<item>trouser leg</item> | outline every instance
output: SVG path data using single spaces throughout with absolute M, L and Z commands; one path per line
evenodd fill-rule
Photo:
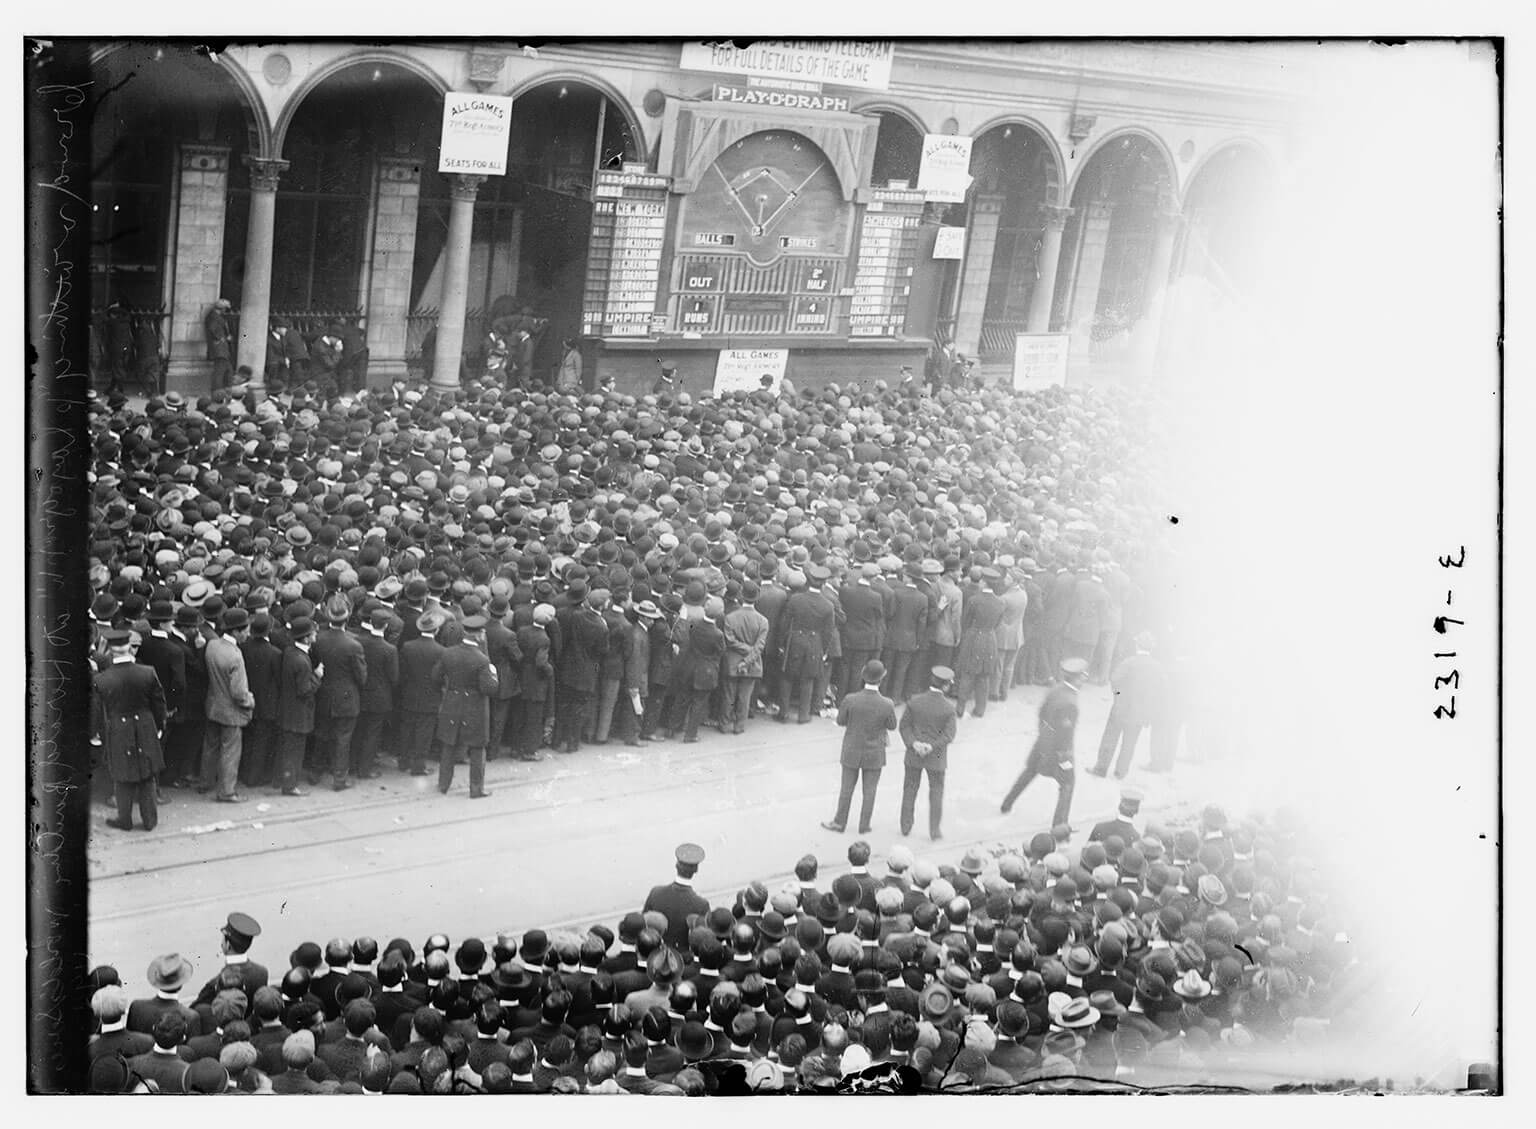
M 892 655 L 892 662 L 889 683 L 889 696 L 896 700 L 906 701 L 914 692 L 911 682 L 914 652 L 896 651 Z
M 268 785 L 273 778 L 274 758 L 278 735 L 275 724 L 269 720 L 253 720 L 246 732 L 244 751 L 242 757 L 242 774 L 249 785 L 259 787 Z
M 297 788 L 299 774 L 302 764 L 309 735 L 285 730 L 281 732 L 279 752 L 280 763 L 278 781 L 281 788 L 286 791 Z
M 797 679 L 796 688 L 797 695 L 796 702 L 798 717 L 799 721 L 808 721 L 811 715 L 813 694 L 817 679 L 812 678 Z
M 878 785 L 882 772 L 882 768 L 862 768 L 862 799 L 859 831 L 864 834 L 870 830 Z
M 242 755 L 244 730 L 240 727 L 228 726 L 218 726 L 219 743 L 218 764 L 218 795 L 229 796 L 236 794 L 239 768 Z
M 612 726 L 614 712 L 622 680 L 616 677 L 610 678 L 605 677 L 601 684 L 597 715 L 594 732 L 594 740 L 599 743 L 608 740 Z
M 644 712 L 641 722 L 641 739 L 650 739 L 661 724 L 664 714 L 666 691 L 665 685 L 658 683 L 652 683 L 649 688 L 649 694 L 644 704 Z
M 1075 787 L 1075 770 L 1069 767 L 1065 768 L 1058 767 L 1055 776 L 1059 785 L 1057 800 L 1052 820 L 1052 827 L 1068 824 L 1071 803 Z
M 1107 772 L 1121 738 L 1123 729 L 1118 703 L 1111 707 L 1099 745 L 1097 760 L 1093 771 L 1101 775 Z
M 710 698 L 711 690 L 707 689 L 695 689 L 690 693 L 685 715 L 685 740 L 696 740 L 699 726 L 707 712 Z
M 999 667 L 993 683 L 994 694 L 1001 699 L 1006 699 L 1009 690 L 1012 686 L 1014 673 L 1019 653 L 1017 648 L 1000 652 Z
M 216 787 L 218 781 L 219 757 L 221 746 L 221 727 L 217 723 L 207 722 L 203 727 L 196 778 L 198 792 L 207 792 Z
M 131 826 L 134 806 L 140 796 L 139 781 L 121 781 L 116 783 L 114 789 L 117 813 L 117 822 L 125 826 Z
M 507 730 L 508 710 L 511 699 L 491 699 L 488 703 L 489 726 L 486 753 L 487 759 L 494 759 L 500 753 Z
M 333 777 L 333 782 L 338 783 L 346 780 L 350 769 L 352 741 L 357 722 L 357 716 L 332 718 L 330 733 L 329 769 Z
M 542 741 L 544 720 L 543 700 L 540 698 L 522 699 L 517 707 L 520 720 L 514 747 L 519 757 L 530 757 L 536 754 Z
M 921 766 L 908 764 L 904 766 L 902 795 L 899 826 L 903 835 L 910 834 L 914 821 L 915 805 L 923 771 Z
M 929 810 L 930 836 L 935 839 L 940 837 L 943 806 L 945 771 L 929 768 L 927 772 L 929 789 Z
M 1008 791 L 1002 803 L 1002 809 L 1005 813 L 1011 808 L 1021 794 L 1038 774 L 1033 765 L 1033 757 L 1031 762 L 1027 764 Z
M 469 764 L 470 788 L 472 796 L 481 794 L 484 790 L 486 759 L 486 750 L 484 746 L 471 746 L 468 751 Z
M 381 712 L 367 712 L 360 715 L 354 732 L 351 749 L 351 763 L 353 775 L 361 778 L 375 772 L 382 738 L 389 715 Z
M 158 814 L 156 782 L 152 776 L 133 783 L 133 797 L 137 803 L 142 823 L 146 831 L 153 831 L 158 822 Z
M 840 788 L 836 811 L 832 822 L 841 827 L 846 827 L 852 797 L 855 785 L 859 775 L 858 767 L 841 766 Z
M 1133 761 L 1135 752 L 1143 727 L 1140 722 L 1133 722 L 1125 725 L 1121 741 L 1120 753 L 1116 767 L 1116 775 L 1122 777 L 1127 774 Z
M 462 760 L 463 746 L 456 744 L 452 746 L 446 745 L 442 748 L 438 773 L 438 785 L 440 791 L 446 792 L 451 788 L 456 765 Z

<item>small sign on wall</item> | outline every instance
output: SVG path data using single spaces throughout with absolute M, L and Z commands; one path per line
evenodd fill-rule
M 1068 334 L 1054 333 L 1017 334 L 1014 358 L 1013 385 L 1015 389 L 1024 390 L 1040 389 L 1053 384 L 1065 385 L 1067 379 L 1070 338 Z
M 512 101 L 511 97 L 449 91 L 444 97 L 439 172 L 487 175 L 505 175 L 510 137 Z
M 932 258 L 936 260 L 959 260 L 963 258 L 966 228 L 943 226 L 937 229 Z

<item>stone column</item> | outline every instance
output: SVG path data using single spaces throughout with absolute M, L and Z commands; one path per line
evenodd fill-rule
M 1064 228 L 1072 213 L 1070 208 L 1044 204 L 1042 208 L 1045 222 L 1038 265 L 1039 276 L 1032 292 L 1027 321 L 1027 331 L 1031 333 L 1049 333 Z
M 377 202 L 373 238 L 372 267 L 367 299 L 367 340 L 370 384 L 386 384 L 394 378 L 406 376 L 407 319 L 409 311 L 422 166 L 415 157 L 379 157 Z
M 276 197 L 280 176 L 289 167 L 286 160 L 246 157 L 251 179 L 251 193 L 244 276 L 240 304 L 240 328 L 236 364 L 249 366 L 253 373 L 252 390 L 258 400 L 265 396 L 264 367 L 268 337 Z
M 207 390 L 209 369 L 202 319 L 220 295 L 230 149 L 226 146 L 184 143 L 180 146 L 178 196 L 174 237 L 173 280 L 170 322 L 166 329 L 169 362 L 166 380 L 168 389 L 197 393 Z
M 960 298 L 955 325 L 955 348 L 967 357 L 978 357 L 982 330 L 1004 198 L 1000 195 L 978 195 L 973 202 L 966 235 L 966 254 L 960 285 Z
M 1095 319 L 1113 206 L 1108 200 L 1095 200 L 1085 207 L 1072 291 L 1066 314 L 1067 331 L 1071 334 L 1071 355 L 1075 364 L 1085 364 L 1090 360 L 1091 334 Z
M 1155 365 L 1172 260 L 1183 217 L 1179 210 L 1159 210 L 1155 218 L 1154 237 L 1143 294 L 1143 312 L 1137 342 L 1137 368 L 1144 375 L 1149 375 Z
M 458 390 L 468 292 L 468 273 L 472 235 L 474 203 L 479 188 L 486 179 L 482 174 L 450 174 L 451 203 L 441 298 L 431 385 L 438 390 Z

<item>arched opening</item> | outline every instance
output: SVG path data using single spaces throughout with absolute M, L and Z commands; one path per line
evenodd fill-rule
M 1052 322 L 1090 343 L 1090 354 L 1097 360 L 1124 345 L 1129 331 L 1147 311 L 1155 246 L 1159 237 L 1170 237 L 1169 216 L 1173 200 L 1170 165 L 1162 148 L 1145 135 L 1129 133 L 1109 139 L 1087 158 L 1070 197 L 1073 211 L 1064 233 Z
M 921 163 L 923 135 L 904 115 L 890 111 L 878 111 L 879 125 L 876 141 L 871 178 L 872 185 L 878 187 L 889 186 L 893 182 L 905 181 L 908 186 L 916 186 Z
M 1250 293 L 1259 268 L 1260 244 L 1270 225 L 1265 222 L 1265 213 L 1271 203 L 1270 182 L 1271 168 L 1264 154 L 1254 146 L 1233 144 L 1217 150 L 1197 170 L 1186 193 L 1184 239 L 1176 260 L 1176 274 L 1182 277 L 1198 277 L 1224 293 L 1238 297 Z
M 380 160 L 391 157 L 412 158 L 423 166 L 436 166 L 442 98 L 425 80 L 407 68 L 385 62 L 361 61 L 328 75 L 304 95 L 283 132 L 281 157 L 289 162 L 277 191 L 270 305 L 273 316 L 283 315 L 308 339 L 319 333 L 329 316 L 358 317 L 367 313 L 372 244 L 380 202 L 378 183 Z M 228 218 L 225 229 L 223 288 L 237 297 L 242 286 L 251 183 L 243 173 L 232 177 Z
M 1059 173 L 1054 150 L 1039 132 L 1023 124 L 1003 123 L 986 130 L 974 142 L 970 170 L 974 180 L 971 191 L 970 248 L 967 256 L 980 256 L 973 263 L 984 263 L 986 239 L 992 239 L 992 254 L 985 276 L 985 294 L 978 348 L 982 360 L 1009 358 L 1014 352 L 1016 335 L 1026 329 L 1031 299 L 1040 281 L 1039 263 L 1046 220 L 1045 206 L 1054 202 Z
M 221 185 L 228 169 L 238 169 L 256 127 L 247 102 L 225 68 L 190 49 L 157 43 L 127 42 L 102 53 L 92 66 L 91 135 L 93 162 L 91 181 L 92 233 L 90 275 L 93 331 L 105 325 L 106 307 L 120 302 L 132 324 L 132 353 L 143 364 L 157 366 L 170 345 L 179 215 L 183 193 L 212 193 L 216 200 L 186 199 L 186 207 L 223 206 Z M 184 190 L 181 173 L 182 161 L 203 152 L 208 171 L 195 173 Z M 180 234 L 191 242 L 199 235 L 190 229 Z
M 471 370 L 477 369 L 490 320 L 526 308 L 548 323 L 535 348 L 534 369 L 544 373 L 556 362 L 560 338 L 580 333 L 584 276 L 592 214 L 592 186 L 596 170 L 642 159 L 639 139 L 625 114 L 601 89 L 575 80 L 551 80 L 514 96 L 507 175 L 487 178 L 476 199 L 469 273 L 469 305 L 464 340 Z M 441 293 L 450 202 L 448 178 L 436 172 L 436 156 L 423 172 L 411 299 L 413 353 L 420 353 L 422 335 L 434 324 Z

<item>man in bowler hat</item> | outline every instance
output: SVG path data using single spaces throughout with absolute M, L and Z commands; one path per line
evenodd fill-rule
M 897 729 L 897 719 L 893 703 L 881 695 L 879 688 L 886 672 L 882 663 L 871 659 L 861 670 L 863 688 L 846 696 L 838 711 L 837 724 L 845 728 L 840 759 L 842 771 L 837 810 L 832 820 L 822 822 L 824 828 L 840 833 L 845 831 L 855 782 L 862 776 L 862 802 L 859 827 L 860 834 L 869 833 L 878 781 L 886 759 L 887 732 Z

